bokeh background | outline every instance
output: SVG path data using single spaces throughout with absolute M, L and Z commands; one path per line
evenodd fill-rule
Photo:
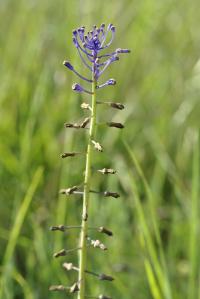
M 93 174 L 93 188 L 106 189 L 120 192 L 121 196 L 118 200 L 92 196 L 90 210 L 90 223 L 94 225 L 104 225 L 114 231 L 114 237 L 102 237 L 93 232 L 91 237 L 100 239 L 110 248 L 106 253 L 93 249 L 88 250 L 88 269 L 113 275 L 116 279 L 113 283 L 97 281 L 94 277 L 88 277 L 87 293 L 95 296 L 103 292 L 113 298 L 140 299 L 195 299 L 200 298 L 199 227 L 199 163 L 200 67 L 199 0 L 177 0 L 144 0 L 138 1 L 120 0 L 0 0 L 0 195 L 0 249 L 1 299 L 17 299 L 72 298 L 77 296 L 60 293 L 50 293 L 47 288 L 52 284 L 71 285 L 76 279 L 76 273 L 65 273 L 61 266 L 63 261 L 71 261 L 77 264 L 77 252 L 65 258 L 55 259 L 51 256 L 56 250 L 75 247 L 78 242 L 78 230 L 66 234 L 48 231 L 51 225 L 60 224 L 76 225 L 81 221 L 81 199 L 73 197 L 69 199 L 58 195 L 58 189 L 81 183 L 83 179 L 84 155 L 74 159 L 60 160 L 60 154 L 65 151 L 86 150 L 87 132 L 63 129 L 64 122 L 82 120 L 87 114 L 80 110 L 81 102 L 89 100 L 88 96 L 81 96 L 71 92 L 71 84 L 78 79 L 61 65 L 64 59 L 70 60 L 76 68 L 87 74 L 81 64 L 71 40 L 71 30 L 83 24 L 89 28 L 94 24 L 112 23 L 117 27 L 117 33 L 112 48 L 131 48 L 131 54 L 124 56 L 104 74 L 104 79 L 116 78 L 117 85 L 98 92 L 98 100 L 115 100 L 123 103 L 127 109 L 118 112 L 104 106 L 98 107 L 98 122 L 113 120 L 125 123 L 126 128 L 122 131 L 101 126 L 96 136 L 106 149 L 103 154 L 95 154 L 94 167 L 112 167 L 117 170 L 117 176 L 106 177 L 99 174 Z

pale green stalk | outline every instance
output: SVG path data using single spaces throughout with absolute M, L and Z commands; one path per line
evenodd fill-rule
M 81 251 L 80 249 L 79 268 L 79 276 L 80 290 L 78 293 L 78 299 L 84 299 L 85 295 L 85 271 L 86 265 L 87 251 L 87 247 L 86 240 L 88 224 L 87 223 L 88 211 L 89 201 L 89 197 L 90 193 L 89 193 L 91 182 L 91 165 L 92 147 L 91 140 L 95 139 L 94 138 L 95 129 L 96 123 L 96 82 L 93 74 L 92 93 L 93 91 L 92 98 L 92 104 L 91 119 L 89 135 L 86 158 L 85 176 L 84 185 L 83 205 L 82 222 L 82 226 L 80 238 L 80 243 Z

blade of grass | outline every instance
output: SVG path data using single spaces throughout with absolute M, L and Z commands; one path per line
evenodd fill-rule
M 187 202 L 183 201 L 182 198 L 186 195 L 184 194 L 188 193 L 187 189 L 181 180 L 175 165 L 174 163 L 167 152 L 164 147 L 161 143 L 158 137 L 153 130 L 150 129 L 146 130 L 145 135 L 146 136 L 149 143 L 152 148 L 153 152 L 155 155 L 155 157 L 163 169 L 169 176 L 169 178 L 174 188 L 175 194 L 184 210 L 184 211 L 187 216 L 188 207 Z
M 11 274 L 13 279 L 16 280 L 16 281 L 21 287 L 24 293 L 26 299 L 27 298 L 32 299 L 34 298 L 32 292 L 32 291 L 29 285 L 21 274 L 14 269 Z M 0 271 L 3 271 L 3 267 L 2 268 L 1 266 Z
M 0 283 L 1 286 L 0 291 L 0 298 L 4 298 L 3 295 L 3 290 L 5 286 L 6 288 L 6 281 L 9 275 L 10 269 L 9 267 L 17 242 L 24 220 L 26 216 L 32 200 L 36 190 L 41 180 L 43 172 L 43 168 L 42 167 L 38 167 L 33 177 L 29 187 L 22 202 L 13 224 L 12 230 L 11 230 L 7 246 L 5 252 L 3 260 L 4 271 L 3 272 Z
M 158 225 L 156 220 L 156 216 L 154 204 L 154 196 L 149 185 L 137 159 L 133 151 L 126 142 L 123 141 L 124 144 L 127 151 L 143 183 L 149 202 L 149 207 L 151 215 L 151 219 L 153 224 L 155 235 L 158 247 L 160 257 L 162 265 L 163 271 L 162 275 L 165 279 L 160 279 L 160 282 L 164 293 L 166 298 L 170 299 L 171 298 L 171 291 L 168 277 L 168 273 L 165 260 L 164 253 L 160 236 Z
M 157 277 L 157 281 L 158 281 L 159 285 L 157 287 L 157 293 L 158 293 L 160 297 L 158 298 L 164 298 L 161 294 L 161 289 L 163 289 L 163 274 L 161 266 L 157 255 L 155 246 L 153 242 L 151 234 L 146 222 L 145 218 L 145 214 L 141 203 L 139 197 L 136 185 L 134 179 L 134 178 L 130 172 L 130 185 L 132 189 L 132 192 L 134 196 L 134 202 L 137 214 L 138 215 L 139 225 L 141 228 L 146 249 L 151 260 L 151 264 L 150 262 L 149 264 L 152 269 L 151 270 L 152 276 L 154 272 Z M 154 289 L 154 287 L 151 283 L 156 280 L 156 279 L 150 279 L 149 281 L 148 272 L 147 275 L 150 287 L 150 289 Z
M 200 171 L 199 158 L 200 160 L 199 151 L 199 135 L 198 137 L 195 148 L 194 149 L 193 157 L 192 174 L 192 182 L 191 201 L 190 224 L 190 235 L 189 248 L 190 270 L 189 282 L 188 293 L 188 298 L 193 299 L 197 298 L 197 291 L 198 291 L 196 287 L 198 285 L 198 281 L 199 261 L 198 253 L 199 243 L 198 233 L 199 221 L 199 191 Z
M 158 299 L 162 298 L 162 295 L 159 288 L 158 283 L 156 279 L 155 274 L 152 267 L 150 262 L 146 256 L 144 254 L 144 264 L 148 281 L 151 292 L 154 299 Z M 145 242 L 144 237 L 141 233 L 140 236 L 140 242 L 141 246 L 145 251 Z

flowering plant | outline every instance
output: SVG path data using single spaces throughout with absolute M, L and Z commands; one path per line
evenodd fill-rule
M 115 79 L 108 79 L 104 84 L 99 84 L 99 79 L 108 67 L 113 63 L 119 60 L 119 54 L 130 53 L 130 50 L 118 48 L 113 52 L 104 54 L 105 50 L 110 47 L 113 41 L 115 33 L 115 27 L 110 23 L 106 29 L 103 23 L 100 27 L 94 26 L 92 30 L 85 34 L 85 27 L 81 27 L 73 31 L 73 42 L 78 52 L 83 63 L 91 72 L 91 78 L 87 78 L 77 72 L 69 61 L 64 61 L 64 65 L 81 79 L 90 84 L 92 88 L 86 88 L 78 83 L 73 83 L 72 88 L 75 92 L 82 93 L 86 93 L 92 96 L 91 104 L 87 103 L 82 103 L 80 108 L 90 110 L 90 116 L 79 124 L 66 123 L 65 127 L 69 128 L 82 129 L 86 128 L 90 123 L 86 157 L 84 187 L 81 191 L 77 185 L 69 188 L 60 190 L 60 193 L 68 196 L 73 195 L 81 195 L 83 198 L 82 221 L 81 226 L 70 226 L 60 225 L 51 227 L 51 230 L 55 230 L 64 231 L 70 229 L 78 228 L 81 230 L 80 237 L 80 243 L 78 247 L 68 250 L 63 249 L 53 255 L 55 257 L 64 256 L 75 250 L 80 250 L 79 267 L 74 266 L 72 263 L 64 263 L 63 266 L 67 271 L 72 270 L 78 271 L 79 275 L 78 280 L 71 287 L 67 287 L 60 285 L 51 286 L 49 290 L 56 291 L 64 291 L 69 289 L 70 293 L 78 292 L 78 299 L 88 298 L 109 299 L 110 297 L 104 295 L 94 296 L 87 296 L 85 293 L 85 278 L 86 274 L 91 274 L 102 280 L 112 281 L 114 277 L 104 274 L 98 274 L 86 269 L 87 247 L 90 246 L 104 250 L 108 248 L 99 240 L 92 240 L 88 235 L 88 231 L 95 228 L 99 233 L 103 233 L 109 236 L 113 235 L 111 231 L 104 227 L 92 227 L 88 225 L 89 213 L 89 199 L 91 193 L 98 193 L 105 197 L 110 197 L 117 198 L 120 196 L 117 192 L 105 191 L 95 191 L 91 189 L 91 172 L 93 149 L 99 152 L 103 152 L 103 147 L 95 138 L 97 107 L 98 104 L 104 104 L 116 109 L 120 110 L 124 109 L 124 104 L 113 102 L 103 102 L 96 99 L 96 94 L 98 89 L 111 85 L 116 85 Z M 96 170 L 104 175 L 114 174 L 117 172 L 110 168 Z M 116 122 L 106 122 L 107 126 L 121 129 L 124 128 L 123 124 Z M 62 158 L 71 157 L 81 154 L 77 152 L 66 152 L 61 155 Z

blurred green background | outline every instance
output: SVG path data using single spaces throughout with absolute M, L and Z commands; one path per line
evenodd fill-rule
M 64 129 L 63 123 L 83 119 L 86 114 L 80 108 L 81 102 L 90 99 L 71 92 L 71 84 L 78 79 L 63 67 L 62 62 L 66 58 L 84 73 L 71 39 L 71 30 L 83 24 L 89 28 L 94 24 L 112 23 L 117 27 L 117 33 L 112 48 L 131 48 L 131 54 L 122 56 L 119 62 L 112 65 L 103 79 L 116 78 L 118 85 L 98 92 L 98 100 L 115 100 L 123 103 L 126 107 L 122 112 L 100 106 L 98 110 L 99 122 L 113 120 L 125 123 L 126 127 L 122 132 L 113 128 L 99 127 L 97 138 L 107 150 L 102 154 L 96 154 L 93 164 L 97 167 L 112 167 L 117 170 L 117 176 L 105 177 L 98 173 L 93 176 L 94 189 L 120 191 L 121 197 L 117 200 L 92 196 L 90 211 L 90 223 L 94 225 L 104 225 L 114 231 L 114 238 L 102 237 L 93 232 L 91 237 L 100 239 L 110 248 L 106 253 L 93 249 L 88 250 L 88 269 L 113 275 L 116 279 L 113 283 L 97 281 L 94 277 L 88 277 L 87 293 L 95 296 L 103 292 L 113 298 L 194 299 L 200 298 L 199 217 L 199 114 L 200 69 L 199 0 L 177 0 L 105 1 L 101 0 L 0 0 L 0 165 L 0 249 L 1 299 L 21 299 L 68 298 L 77 296 L 60 293 L 50 293 L 47 288 L 52 284 L 71 285 L 76 279 L 76 273 L 65 273 L 61 266 L 63 261 L 73 261 L 77 266 L 77 254 L 54 260 L 51 255 L 57 250 L 76 247 L 78 240 L 78 232 L 64 234 L 60 232 L 49 232 L 49 226 L 57 224 L 75 225 L 80 223 L 81 213 L 81 198 L 68 199 L 58 195 L 58 189 L 78 184 L 83 181 L 84 156 L 74 159 L 61 160 L 60 155 L 63 151 L 84 150 L 86 146 L 87 133 Z

